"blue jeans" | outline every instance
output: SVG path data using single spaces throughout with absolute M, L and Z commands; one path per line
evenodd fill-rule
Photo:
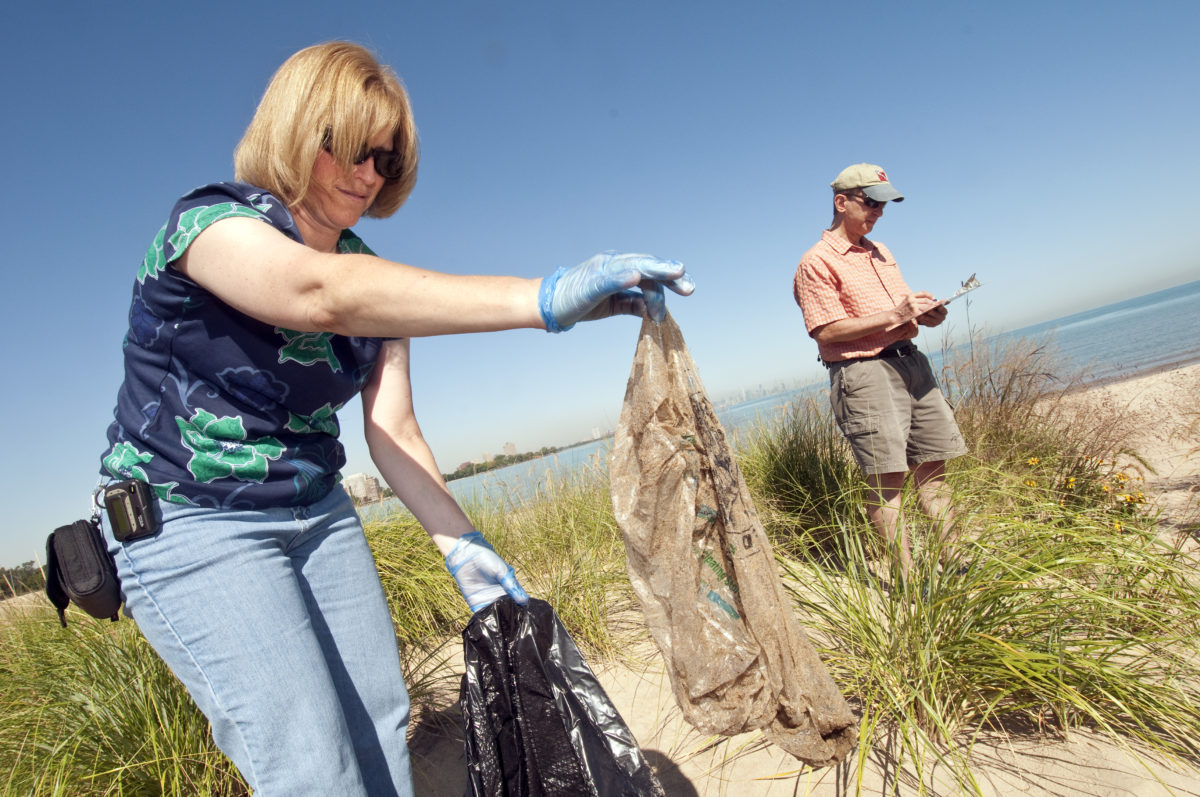
M 412 795 L 411 773 L 406 738 L 410 707 L 392 622 L 375 565 L 353 505 L 339 485 L 324 499 L 308 507 L 237 511 L 208 509 L 160 502 L 161 528 L 155 536 L 123 544 L 115 542 L 104 517 L 105 536 L 116 560 L 129 615 L 211 722 L 215 743 L 230 757 L 258 797 L 313 795 Z

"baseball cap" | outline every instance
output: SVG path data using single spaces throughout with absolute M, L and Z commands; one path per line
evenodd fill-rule
M 881 202 L 886 201 L 903 202 L 904 196 L 897 191 L 889 181 L 883 168 L 877 165 L 865 163 L 858 163 L 843 169 L 831 184 L 835 192 L 861 188 L 867 197 Z

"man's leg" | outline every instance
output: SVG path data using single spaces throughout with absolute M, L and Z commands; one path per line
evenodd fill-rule
M 955 516 L 949 488 L 945 480 L 945 462 L 940 460 L 921 463 L 914 468 L 913 475 L 919 503 L 923 512 L 932 520 L 932 528 L 943 546 L 942 558 L 944 563 L 950 563 L 954 558 L 953 547 L 958 535 L 954 524 Z
M 910 399 L 900 374 L 887 361 L 863 360 L 837 364 L 831 369 L 830 400 L 834 417 L 848 442 L 868 484 L 867 514 L 876 531 L 884 538 L 889 557 L 894 557 L 905 577 L 912 568 L 911 546 L 901 515 L 903 486 L 909 469 L 907 449 Z
M 966 445 L 954 417 L 952 408 L 940 389 L 927 358 L 921 354 L 904 360 L 906 382 L 912 397 L 910 426 L 907 451 L 909 465 L 913 472 L 918 501 L 923 511 L 931 519 L 932 533 L 942 542 L 941 557 L 943 565 L 953 565 L 955 560 L 954 541 L 958 535 L 950 491 L 945 479 L 945 461 L 966 453 Z
M 912 566 L 911 544 L 901 515 L 902 493 L 906 472 L 892 472 L 866 475 L 868 485 L 867 510 L 868 517 L 875 529 L 884 539 L 889 557 L 896 556 L 902 575 L 906 576 L 910 573 Z

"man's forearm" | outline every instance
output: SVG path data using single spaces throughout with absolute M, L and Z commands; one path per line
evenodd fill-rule
M 899 322 L 894 309 L 859 318 L 848 318 L 835 321 L 817 328 L 810 334 L 818 343 L 829 344 L 848 342 L 887 330 L 895 324 Z

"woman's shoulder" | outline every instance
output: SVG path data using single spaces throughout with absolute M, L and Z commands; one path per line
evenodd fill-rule
M 202 185 L 187 192 L 176 201 L 164 229 L 160 234 L 165 251 L 165 262 L 170 262 L 180 255 L 198 235 L 213 224 L 226 218 L 247 217 L 263 221 L 297 241 L 303 240 L 293 218 L 283 201 L 266 190 L 244 182 L 226 181 Z
M 284 203 L 268 191 L 248 183 L 232 181 L 224 181 L 203 185 L 190 190 L 178 199 L 173 209 L 172 217 L 194 217 L 201 214 L 208 216 L 225 213 L 233 215 L 255 216 L 269 221 L 273 217 L 285 218 L 288 223 L 294 224 Z

